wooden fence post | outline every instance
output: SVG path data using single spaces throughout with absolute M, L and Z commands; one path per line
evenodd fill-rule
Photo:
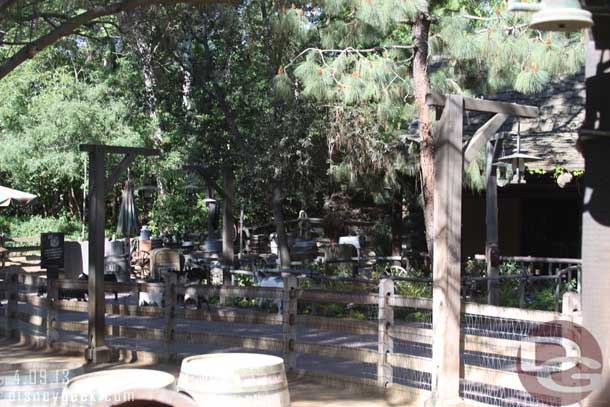
M 565 319 L 575 325 L 570 325 L 564 328 L 562 335 L 562 345 L 565 350 L 565 356 L 569 358 L 577 358 L 581 357 L 581 352 L 580 345 L 582 341 L 580 336 L 581 334 L 582 317 L 581 298 L 577 292 L 567 291 L 562 298 L 562 315 Z M 563 362 L 561 367 L 565 380 L 572 380 L 572 373 L 571 369 L 573 365 L 573 361 Z
M 522 269 L 522 277 L 519 283 L 519 308 L 526 308 L 526 288 L 528 280 L 528 276 L 532 274 L 533 268 L 532 264 L 528 264 L 527 269 L 525 268 Z
M 6 292 L 7 302 L 5 319 L 6 317 L 5 336 L 8 338 L 15 338 L 17 312 L 18 296 L 18 271 L 12 266 L 9 267 L 6 273 Z
M 393 340 L 390 334 L 390 330 L 394 323 L 394 311 L 389 302 L 394 294 L 394 283 L 392 279 L 382 279 L 379 284 L 378 332 L 378 345 L 379 359 L 377 369 L 377 380 L 379 385 L 384 387 L 393 382 L 393 370 L 391 365 L 387 361 L 387 355 L 393 352 Z
M 433 334 L 432 357 L 432 394 L 431 405 L 435 407 L 446 407 L 459 403 L 460 373 L 460 358 L 461 258 L 462 178 L 463 166 L 462 147 L 464 100 L 461 96 L 451 95 L 446 98 L 445 108 L 435 130 L 435 146 L 436 150 L 434 160 L 435 175 L 434 198 L 434 238 L 433 261 Z
M 50 277 L 48 272 L 47 277 L 47 297 L 46 306 L 47 310 L 46 317 L 46 337 L 47 347 L 51 348 L 56 339 L 56 333 L 53 327 L 57 316 L 56 306 L 56 302 L 58 298 L 58 287 L 57 280 L 51 276 Z
M 287 371 L 292 371 L 296 369 L 296 355 L 294 351 L 297 335 L 297 287 L 298 289 L 296 276 L 288 275 L 290 276 L 283 276 L 283 292 L 282 305 L 283 327 L 283 355 L 285 366 Z
M 577 292 L 569 291 L 564 293 L 562 299 L 562 315 L 565 316 L 565 319 L 577 324 L 582 324 L 581 299 L 580 295 Z
M 165 284 L 163 297 L 164 313 L 164 356 L 168 362 L 174 359 L 173 348 L 173 343 L 175 336 L 176 317 L 177 295 L 177 275 L 172 272 L 164 273 Z

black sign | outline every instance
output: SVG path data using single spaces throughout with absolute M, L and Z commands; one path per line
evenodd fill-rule
M 64 233 L 41 233 L 41 268 L 46 269 L 62 269 L 64 266 Z

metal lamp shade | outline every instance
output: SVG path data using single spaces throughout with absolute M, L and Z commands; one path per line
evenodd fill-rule
M 525 163 L 528 162 L 538 161 L 542 159 L 539 157 L 530 155 L 515 151 L 514 153 L 507 156 L 500 157 L 497 161 L 506 162 L 511 162 L 514 173 L 514 179 L 517 183 L 521 183 L 522 178 L 525 171 Z
M 589 28 L 593 25 L 592 13 L 581 8 L 579 0 L 546 0 L 542 2 L 542 7 L 540 11 L 536 12 L 533 16 L 530 24 L 530 28 L 545 31 L 562 31 L 566 32 L 573 31 L 577 31 Z

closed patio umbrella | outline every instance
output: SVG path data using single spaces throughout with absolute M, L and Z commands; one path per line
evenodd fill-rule
M 1 186 L 0 187 L 0 207 L 7 207 L 11 205 L 25 205 L 33 203 L 38 197 L 35 195 L 24 192 Z
M 134 187 L 131 180 L 126 180 L 122 193 L 122 200 L 118 220 L 117 233 L 127 237 L 131 237 L 137 235 L 139 232 L 140 227 L 138 219 L 138 212 L 135 204 Z

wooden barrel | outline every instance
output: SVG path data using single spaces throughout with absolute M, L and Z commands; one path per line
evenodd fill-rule
M 45 362 L 5 363 L 0 364 L 0 405 L 23 406 L 60 406 L 63 387 L 68 381 L 84 372 L 84 363 L 78 362 L 49 361 Z
M 104 402 L 123 402 L 133 400 L 134 396 L 132 389 L 162 389 L 175 390 L 175 379 L 173 375 L 161 371 L 145 369 L 117 369 L 85 374 L 71 379 L 66 385 L 62 394 L 62 401 L 64 406 L 85 406 L 89 407 Z M 118 396 L 122 398 L 112 396 Z
M 196 407 L 197 405 L 191 398 L 172 390 L 162 389 L 133 389 L 128 391 L 129 393 L 128 397 L 124 397 L 121 393 L 111 395 L 109 398 L 117 401 L 110 400 L 96 404 L 96 407 Z
M 191 396 L 199 406 L 244 407 L 286 407 L 290 405 L 290 400 L 287 381 L 285 373 L 283 359 L 278 357 L 259 354 L 239 353 L 221 353 L 189 357 L 183 360 L 178 383 L 178 390 Z

